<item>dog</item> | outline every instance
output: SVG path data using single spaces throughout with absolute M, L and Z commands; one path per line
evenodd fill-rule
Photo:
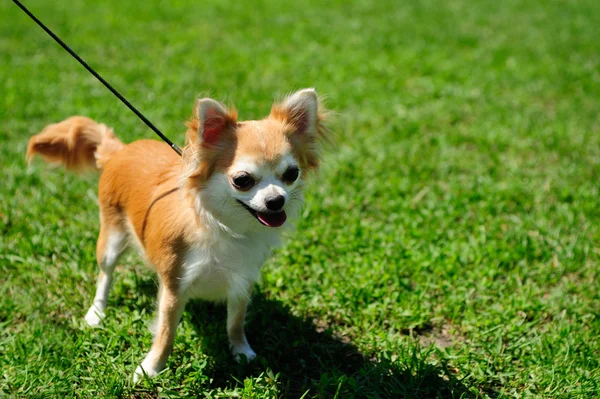
M 126 145 L 118 139 L 111 128 L 83 116 L 75 116 L 49 126 L 29 140 L 26 157 L 29 163 L 35 155 L 75 171 L 90 169 L 101 171 L 98 194 L 100 229 L 96 253 L 100 270 L 95 297 L 84 319 L 90 327 L 99 326 L 103 320 L 116 261 L 130 243 L 137 247 L 158 276 L 159 284 L 157 314 L 154 324 L 154 339 L 151 349 L 134 373 L 135 383 L 144 376 L 153 377 L 163 370 L 173 347 L 175 333 L 187 301 L 193 298 L 226 302 L 228 339 L 233 356 L 238 361 L 245 357 L 249 362 L 256 356 L 246 337 L 244 326 L 246 311 L 255 282 L 259 279 L 261 266 L 273 248 L 279 244 L 281 232 L 300 211 L 305 179 L 319 167 L 323 142 L 329 134 L 324 122 L 325 113 L 315 89 L 303 89 L 274 104 L 268 117 L 261 120 L 237 122 L 237 112 L 210 98 L 196 100 L 194 115 L 187 123 L 186 144 L 180 158 L 167 144 L 154 140 L 139 140 Z

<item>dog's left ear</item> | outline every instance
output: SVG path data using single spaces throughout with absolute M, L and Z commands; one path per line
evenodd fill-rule
M 320 163 L 320 159 L 321 149 L 323 142 L 329 142 L 329 130 L 324 123 L 326 112 L 321 106 L 319 99 L 315 90 L 311 88 L 298 91 L 287 97 L 280 103 L 274 105 L 271 111 L 270 118 L 283 122 L 287 125 L 291 126 L 293 129 L 287 133 L 289 138 L 293 144 L 293 152 L 303 171 L 316 170 Z
M 312 88 L 300 90 L 285 98 L 282 103 L 274 105 L 271 111 L 271 117 L 284 121 L 295 127 L 296 133 L 310 135 L 315 134 L 319 120 L 319 101 L 316 91 Z

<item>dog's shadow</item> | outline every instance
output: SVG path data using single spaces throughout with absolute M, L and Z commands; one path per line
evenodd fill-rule
M 234 363 L 229 352 L 225 330 L 226 320 L 225 306 L 193 300 L 186 308 L 185 320 L 192 324 L 198 335 L 202 351 L 214 359 L 207 371 L 214 387 L 226 387 L 249 376 L 258 376 L 270 367 L 275 374 L 279 373 L 279 382 L 283 391 L 281 397 L 300 398 L 310 389 L 309 397 L 317 396 L 327 398 L 336 397 L 401 398 L 405 397 L 422 398 L 470 397 L 474 395 L 449 371 L 444 362 L 438 360 L 436 366 L 425 359 L 416 350 L 411 355 L 410 363 L 402 367 L 392 363 L 368 358 L 349 342 L 344 342 L 334 336 L 330 330 L 317 327 L 312 320 L 293 315 L 288 307 L 280 302 L 269 298 L 263 292 L 259 291 L 254 294 L 248 313 L 246 328 L 248 338 L 259 357 L 248 364 L 240 365 Z

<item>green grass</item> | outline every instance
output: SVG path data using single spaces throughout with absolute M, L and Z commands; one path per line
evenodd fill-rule
M 47 124 L 80 113 L 110 124 L 125 142 L 154 136 L 147 128 L 9 1 L 0 3 L 0 331 L 0 397 L 74 397 L 419 398 L 482 397 L 591 398 L 600 391 L 600 2 L 593 0 L 474 1 L 460 0 L 292 2 L 148 1 L 54 2 L 29 0 L 25 3 L 172 139 L 183 145 L 184 124 L 196 96 L 206 94 L 236 105 L 243 120 L 266 116 L 273 98 L 302 87 L 316 87 L 332 110 L 338 148 L 326 154 L 322 172 L 308 189 L 305 211 L 296 231 L 266 264 L 247 319 L 247 334 L 259 357 L 253 364 L 236 365 L 228 355 L 223 307 L 194 301 L 185 312 L 166 371 L 154 380 L 133 387 L 130 376 L 152 343 L 147 326 L 154 310 L 156 281 L 137 256 L 131 254 L 121 261 L 104 328 L 90 331 L 82 320 L 93 295 L 96 272 L 94 249 L 97 232 L 96 176 L 77 177 L 36 163 L 28 169 L 23 158 L 28 138 Z

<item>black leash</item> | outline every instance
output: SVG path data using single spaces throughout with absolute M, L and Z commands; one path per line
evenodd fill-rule
M 182 155 L 182 151 L 176 144 L 171 141 L 164 135 L 140 112 L 94 70 L 47 27 L 29 11 L 26 7 L 17 0 L 12 1 L 18 6 L 34 21 L 59 44 L 71 55 L 85 68 L 102 83 L 133 112 L 150 128 L 176 152 L 181 156 Z

